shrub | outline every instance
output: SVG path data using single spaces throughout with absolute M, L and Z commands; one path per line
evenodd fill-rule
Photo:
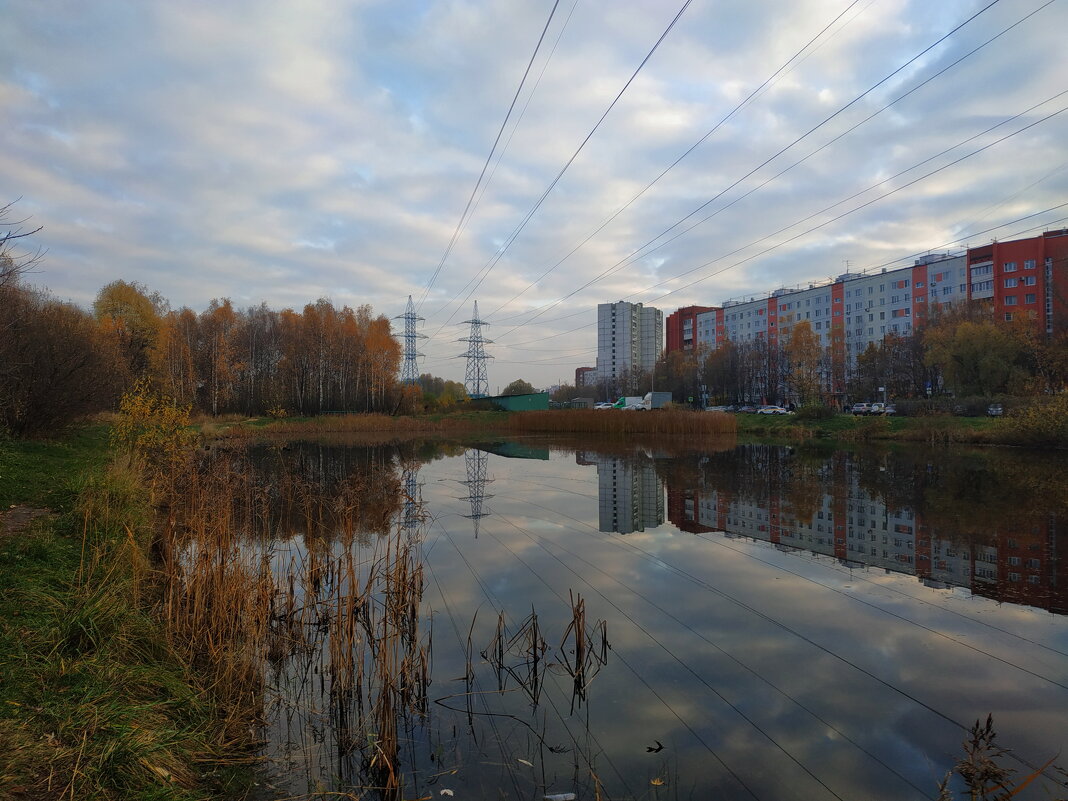
M 998 421 L 996 430 L 1006 441 L 1040 447 L 1068 447 L 1068 394 L 1060 394 L 1012 409 L 1007 416 Z
M 801 407 L 795 412 L 795 420 L 810 420 L 815 421 L 832 419 L 836 413 L 833 408 L 819 404 L 809 404 Z

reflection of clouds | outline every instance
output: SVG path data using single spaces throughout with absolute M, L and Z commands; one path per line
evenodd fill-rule
M 639 531 L 622 539 L 598 533 L 592 498 L 546 485 L 536 495 L 536 511 L 522 500 L 533 494 L 520 469 L 505 460 L 495 460 L 494 524 L 484 529 L 477 550 L 464 548 L 480 576 L 492 577 L 493 594 L 518 617 L 533 604 L 543 616 L 564 620 L 560 598 L 570 588 L 582 593 L 590 611 L 607 620 L 613 655 L 591 689 L 589 711 L 600 746 L 612 753 L 635 753 L 632 732 L 647 732 L 683 753 L 680 774 L 708 787 L 721 772 L 696 737 L 700 736 L 737 771 L 773 797 L 821 797 L 826 791 L 730 707 L 732 703 L 804 766 L 845 797 L 905 798 L 927 794 L 958 752 L 962 731 L 923 704 L 966 726 L 986 710 L 994 713 L 1003 740 L 1024 753 L 1043 754 L 1066 737 L 1065 724 L 1049 711 L 1065 701 L 1064 690 L 911 624 L 911 619 L 1010 661 L 1019 661 L 1037 672 L 1068 668 L 1068 661 L 1020 643 L 939 608 L 948 594 L 896 577 L 918 600 L 885 589 L 894 579 L 873 573 L 875 583 L 863 582 L 833 561 L 803 560 L 760 543 L 686 534 L 672 529 Z M 1006 629 L 1029 616 L 978 601 L 984 616 Z M 457 605 L 486 603 L 476 585 L 457 595 Z M 554 456 L 553 468 L 582 477 L 589 469 Z M 885 606 L 906 620 L 895 619 L 854 598 Z M 1063 622 L 1054 627 L 1062 642 L 1068 637 Z M 694 672 L 715 689 L 726 702 L 695 678 Z M 717 644 L 742 666 L 705 640 Z

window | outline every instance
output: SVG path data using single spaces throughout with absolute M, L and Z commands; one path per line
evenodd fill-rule
M 1003 265 L 1003 272 L 1012 272 L 1016 271 L 1017 267 L 1016 262 L 1004 262 Z
M 1027 286 L 1036 286 L 1036 276 L 1031 275 L 1022 277 L 1022 285 Z
M 1008 312 L 1004 314 L 1004 320 L 1010 322 L 1015 318 L 1011 312 Z
M 1016 288 L 1018 285 L 1018 279 L 1014 277 L 1010 278 L 1004 278 L 1004 288 Z
M 1017 295 L 1010 295 L 1005 297 L 1004 301 L 1006 305 L 1017 305 Z
M 1029 260 L 1025 260 L 1023 265 L 1025 270 L 1035 269 L 1036 265 L 1036 260 L 1031 259 Z
M 916 289 L 917 288 L 923 288 L 925 283 L 921 281 L 917 281 L 915 284 Z

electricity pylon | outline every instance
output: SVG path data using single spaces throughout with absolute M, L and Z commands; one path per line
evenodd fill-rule
M 486 397 L 488 395 L 487 360 L 493 358 L 485 352 L 484 346 L 494 341 L 483 338 L 481 327 L 489 324 L 479 318 L 478 312 L 477 301 L 475 301 L 473 318 L 462 323 L 471 325 L 470 336 L 457 340 L 468 343 L 468 350 L 458 357 L 467 357 L 467 364 L 465 378 L 465 387 L 470 398 Z
M 417 332 L 417 323 L 425 319 L 417 315 L 411 294 L 409 296 L 405 314 L 394 317 L 394 319 L 404 319 L 403 348 L 404 356 L 401 373 L 401 383 L 406 384 L 413 384 L 417 383 L 419 375 L 417 359 L 424 354 L 417 351 L 416 344 L 417 339 L 426 338 L 426 336 Z

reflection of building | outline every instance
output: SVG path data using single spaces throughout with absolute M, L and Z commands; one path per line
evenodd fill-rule
M 668 518 L 680 530 L 695 533 L 718 531 L 792 547 L 835 558 L 852 565 L 862 565 L 915 575 L 923 580 L 969 588 L 973 593 L 996 600 L 1019 603 L 1068 615 L 1068 559 L 1059 555 L 1055 516 L 1049 516 L 1042 524 L 1024 521 L 1010 530 L 992 530 L 987 541 L 962 544 L 950 533 L 931 529 L 912 508 L 893 509 L 860 487 L 856 474 L 839 465 L 834 483 L 846 492 L 824 493 L 805 520 L 791 516 L 784 492 L 755 502 L 732 497 L 729 492 L 708 488 L 667 487 Z
M 599 517 L 599 530 L 606 532 L 630 533 L 661 525 L 665 519 L 664 485 L 651 459 L 620 458 L 591 453 L 577 455 L 577 463 L 596 466 L 598 475 Z

